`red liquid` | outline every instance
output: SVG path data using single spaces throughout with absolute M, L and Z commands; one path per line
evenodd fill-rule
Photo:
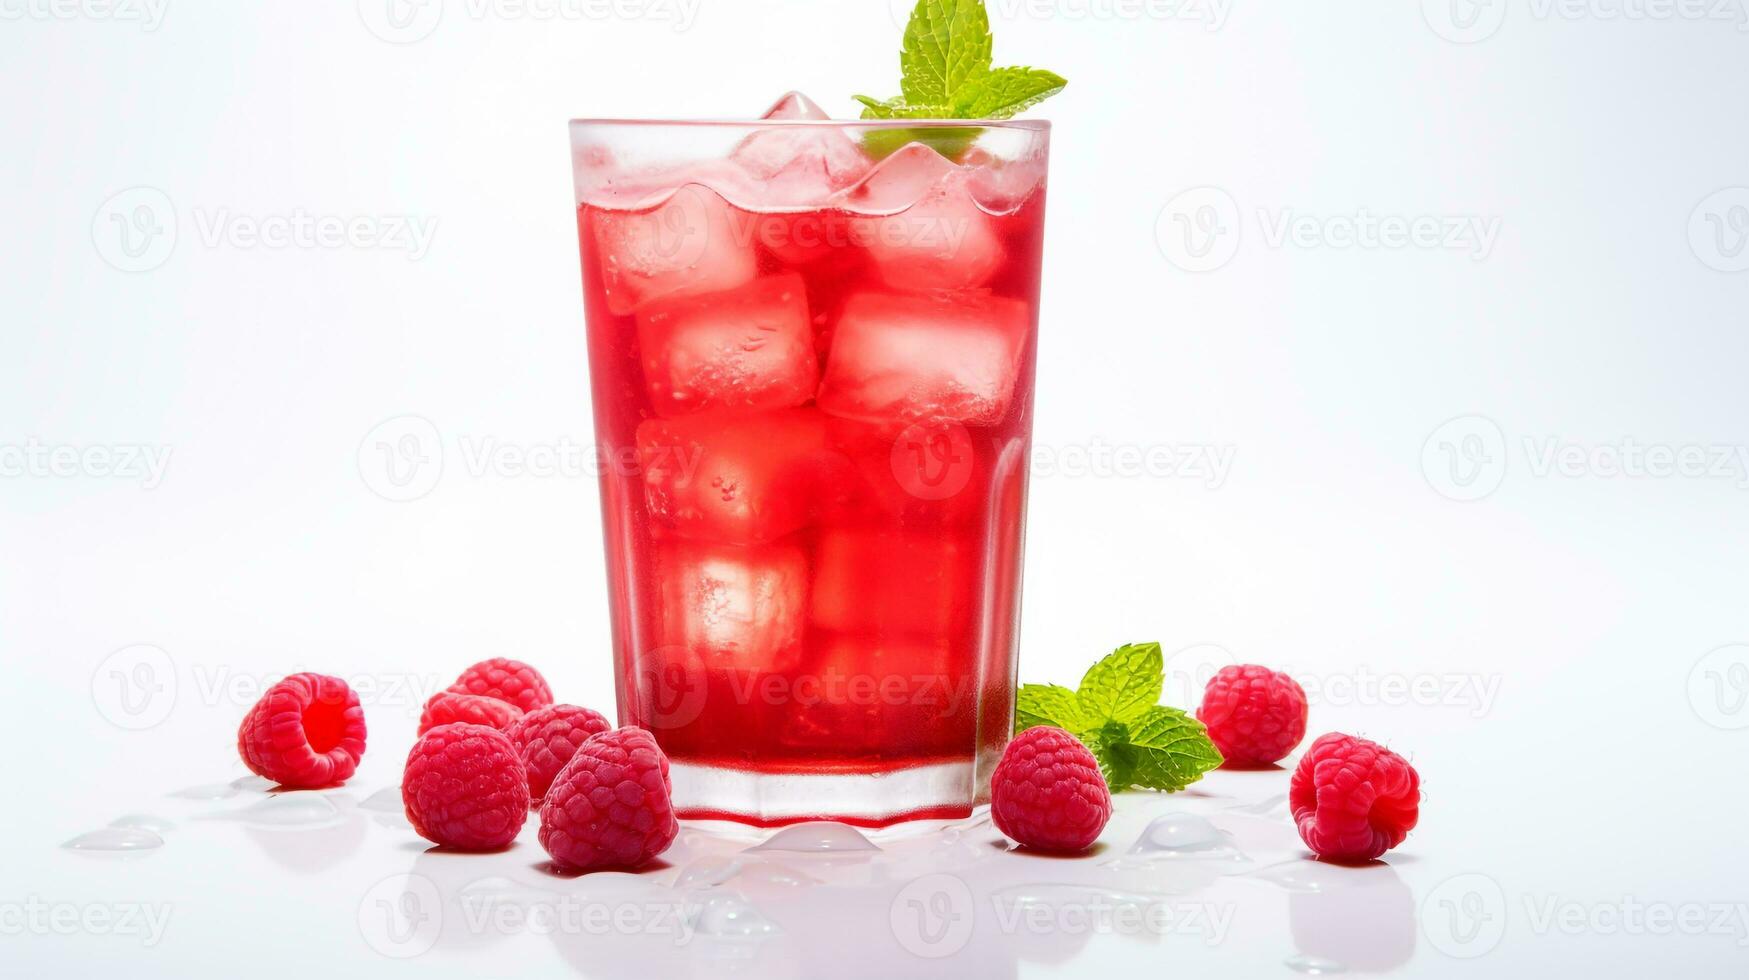
M 689 185 L 662 207 L 634 213 L 581 206 L 578 213 L 597 439 L 605 459 L 602 482 L 621 722 L 650 728 L 674 762 L 756 773 L 877 774 L 942 763 L 963 763 L 972 783 L 964 801 L 921 801 L 907 816 L 962 814 L 987 794 L 989 772 L 1011 733 L 1044 195 L 1041 185 L 1008 214 L 988 214 L 950 192 L 890 218 L 834 210 L 762 215 L 738 209 L 711 192 Z M 784 822 L 699 800 L 676 799 L 683 815 Z M 858 817 L 825 798 L 812 816 Z

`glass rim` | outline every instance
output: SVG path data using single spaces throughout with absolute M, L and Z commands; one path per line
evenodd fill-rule
M 738 128 L 821 127 L 867 129 L 950 129 L 959 128 L 1004 129 L 1034 132 L 1048 132 L 1051 128 L 1051 121 L 1042 119 L 981 120 L 973 119 L 649 119 L 627 118 L 572 118 L 567 122 L 571 130 L 589 127 L 618 128 L 644 127 L 679 128 Z

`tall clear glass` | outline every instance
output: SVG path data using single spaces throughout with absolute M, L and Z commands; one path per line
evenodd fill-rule
M 817 818 L 877 826 L 908 819 L 962 816 L 987 799 L 989 776 L 1012 730 L 1049 124 L 1032 120 L 990 124 L 833 122 L 793 96 L 756 123 L 573 120 L 571 130 L 595 428 L 603 458 L 602 495 L 620 722 L 650 728 L 670 758 L 679 814 L 771 825 Z

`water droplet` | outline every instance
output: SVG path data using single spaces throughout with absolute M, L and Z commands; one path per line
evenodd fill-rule
M 700 858 L 681 870 L 672 886 L 679 890 L 708 888 L 720 885 L 734 878 L 742 869 L 743 865 L 741 859 L 716 856 Z
M 405 808 L 401 787 L 397 785 L 379 790 L 373 793 L 359 804 L 360 808 L 369 811 L 387 813 L 404 813 Z
M 331 801 L 321 796 L 302 794 L 278 795 L 248 807 L 234 817 L 255 826 L 306 826 L 332 823 L 340 818 L 340 811 Z
M 835 852 L 877 851 L 881 849 L 855 828 L 842 823 L 826 821 L 816 821 L 796 824 L 779 830 L 764 841 L 745 850 L 752 851 Z
M 1145 867 L 1162 860 L 1232 861 L 1241 862 L 1249 859 L 1230 843 L 1229 836 L 1202 817 L 1184 812 L 1173 812 L 1158 817 L 1147 826 L 1125 857 L 1109 862 L 1111 867 Z
M 175 829 L 175 824 L 167 819 L 150 814 L 138 813 L 131 813 L 118 818 L 112 821 L 109 826 L 115 828 L 130 828 L 147 830 L 160 835 L 164 834 Z
M 170 796 L 178 798 L 198 800 L 216 800 L 225 799 L 235 796 L 239 790 L 233 783 L 213 783 L 194 786 L 173 792 Z
M 240 792 L 265 792 L 279 785 L 271 780 L 255 775 L 248 775 L 232 780 L 230 785 Z
M 700 935 L 727 938 L 755 938 L 774 934 L 782 931 L 753 905 L 734 892 L 711 892 L 692 904 L 688 911 L 695 932 Z
M 1314 976 L 1345 972 L 1346 967 L 1340 963 L 1308 955 L 1297 955 L 1284 961 L 1284 965 L 1290 969 L 1303 974 Z
M 124 852 L 154 849 L 162 846 L 164 841 L 158 834 L 148 829 L 133 827 L 107 827 L 80 835 L 66 842 L 62 846 L 67 849 L 85 851 Z

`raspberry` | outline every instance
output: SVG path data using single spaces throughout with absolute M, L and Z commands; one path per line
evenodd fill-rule
M 494 698 L 444 691 L 433 695 L 425 704 L 417 732 L 422 735 L 437 726 L 458 722 L 465 722 L 503 730 L 522 717 L 522 711 L 511 703 Z
M 1112 800 L 1093 754 L 1074 736 L 1059 728 L 1039 725 L 1021 732 L 1008 746 L 992 776 L 991 813 L 997 829 L 1021 845 L 1042 850 L 1068 852 L 1084 850 L 1094 842 L 1112 814 Z
M 552 783 L 540 811 L 539 841 L 559 867 L 584 871 L 616 868 L 629 869 L 642 865 L 667 849 L 677 835 L 678 825 L 672 810 L 668 760 L 647 730 L 624 728 L 591 737 L 580 747 Z
M 238 750 L 250 772 L 284 786 L 299 788 L 319 788 L 343 782 L 355 772 L 366 745 L 366 725 L 357 695 L 340 678 L 312 673 L 302 673 L 288 676 L 268 689 L 247 714 L 238 731 Z
M 554 699 L 547 681 L 535 668 L 519 661 L 503 658 L 492 658 L 469 666 L 447 690 L 452 692 L 488 697 L 508 702 L 525 712 L 553 703 Z
M 468 851 L 495 850 L 509 845 L 520 831 L 529 810 L 526 772 L 514 747 L 502 732 L 484 725 L 453 723 L 437 726 L 420 737 L 409 754 L 402 781 L 402 795 L 406 814 L 417 834 L 440 845 Z
M 1303 688 L 1289 676 L 1254 664 L 1223 667 L 1208 683 L 1196 717 L 1205 724 L 1210 738 L 1223 755 L 1226 768 L 1259 768 L 1272 765 L 1288 755 L 1305 736 L 1308 708 Z
M 536 709 L 510 725 L 505 732 L 517 748 L 527 770 L 531 800 L 538 802 L 544 797 L 553 780 L 581 745 L 591 736 L 611 730 L 613 726 L 600 714 L 590 709 L 566 704 L 556 704 Z
M 1344 863 L 1370 862 L 1402 842 L 1418 820 L 1419 778 L 1414 768 L 1399 755 L 1369 740 L 1332 732 L 1317 739 L 1299 763 L 1290 781 L 1289 806 L 1302 839 L 1318 858 Z

